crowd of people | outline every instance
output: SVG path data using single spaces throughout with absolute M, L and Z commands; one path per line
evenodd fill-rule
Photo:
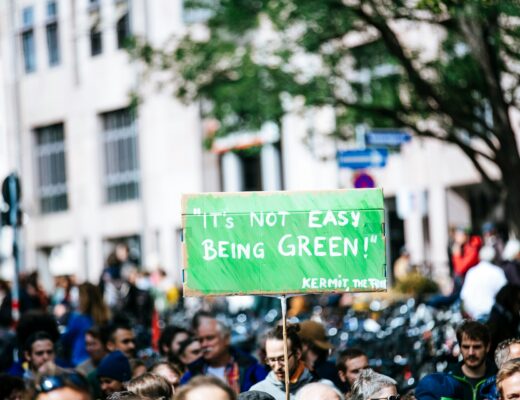
M 72 276 L 56 277 L 56 289 L 50 297 L 43 292 L 35 274 L 26 277 L 22 285 L 22 314 L 14 329 L 10 306 L 10 288 L 7 282 L 0 283 L 0 399 L 104 399 L 183 399 L 187 400 L 286 399 L 286 368 L 288 372 L 288 398 L 295 400 L 315 399 L 338 400 L 399 400 L 400 396 L 410 399 L 427 400 L 453 399 L 466 400 L 487 400 L 510 399 L 520 396 L 520 340 L 517 335 L 520 319 L 520 242 L 512 240 L 503 246 L 491 230 L 485 237 L 472 236 L 462 229 L 454 232 L 450 249 L 454 275 L 453 291 L 448 295 L 433 296 L 427 303 L 432 307 L 444 307 L 460 303 L 467 318 L 455 328 L 460 360 L 442 372 L 431 373 L 421 378 L 412 390 L 402 393 L 395 377 L 382 374 L 369 357 L 367 349 L 353 347 L 335 348 L 329 339 L 325 325 L 310 318 L 288 323 L 285 336 L 281 321 L 274 321 L 266 331 L 255 332 L 257 340 L 253 350 L 232 344 L 232 326 L 213 312 L 205 310 L 194 313 L 187 323 L 174 323 L 157 315 L 166 310 L 166 288 L 159 296 L 151 289 L 160 286 L 150 275 L 142 278 L 128 261 L 128 249 L 118 248 L 108 260 L 98 285 L 87 282 L 76 284 Z M 407 271 L 401 266 L 399 277 Z

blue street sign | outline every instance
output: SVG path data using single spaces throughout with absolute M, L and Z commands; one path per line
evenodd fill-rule
M 388 150 L 383 148 L 375 148 L 371 149 L 361 149 L 338 151 L 337 155 L 338 161 L 339 168 L 362 169 L 373 167 L 384 167 L 386 164 L 388 156 Z
M 399 130 L 381 130 L 379 131 L 370 131 L 366 132 L 365 137 L 365 142 L 367 146 L 384 147 L 398 147 L 404 143 L 409 142 L 412 137 L 408 132 Z

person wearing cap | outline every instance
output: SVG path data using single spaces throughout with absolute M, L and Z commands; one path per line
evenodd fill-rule
M 132 375 L 130 364 L 126 356 L 120 351 L 114 351 L 106 356 L 101 362 L 96 371 L 104 398 L 106 398 L 113 393 L 124 389 L 124 384 L 131 379 Z
M 342 382 L 335 365 L 328 360 L 330 352 L 333 348 L 332 344 L 328 340 L 326 336 L 325 327 L 320 323 L 310 320 L 299 323 L 300 328 L 298 335 L 302 343 L 302 359 L 306 367 L 320 378 L 332 381 L 336 386 L 341 388 Z

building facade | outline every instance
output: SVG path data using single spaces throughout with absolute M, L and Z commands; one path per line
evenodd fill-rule
M 152 262 L 173 268 L 180 265 L 181 193 L 203 191 L 201 132 L 197 107 L 180 105 L 167 91 L 161 92 L 141 81 L 141 66 L 130 58 L 124 46 L 131 35 L 138 35 L 158 45 L 183 28 L 181 1 L 159 0 L 81 0 L 29 1 L 3 1 L 0 6 L 1 42 L 0 57 L 2 78 L 0 86 L 8 88 L 0 103 L 8 118 L 0 123 L 1 157 L 0 167 L 3 175 L 9 170 L 18 170 L 23 186 L 23 209 L 27 216 L 23 231 L 24 267 L 29 270 L 38 268 L 44 280 L 46 275 L 74 272 L 80 279 L 98 280 L 106 258 L 117 242 L 129 244 L 131 255 L 140 266 Z M 141 97 L 136 107 L 133 93 Z

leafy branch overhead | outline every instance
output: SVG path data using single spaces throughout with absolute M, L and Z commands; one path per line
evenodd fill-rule
M 336 117 L 336 135 L 346 138 L 351 137 L 357 124 L 381 127 L 407 127 L 419 135 L 440 139 L 457 145 L 470 159 L 486 181 L 502 191 L 507 204 L 512 200 L 509 179 L 520 174 L 520 160 L 511 116 L 520 109 L 520 3 L 511 1 L 483 0 L 251 0 L 190 0 L 185 2 L 185 15 L 204 20 L 188 25 L 185 36 L 176 38 L 171 48 L 153 49 L 143 43 L 133 49 L 155 69 L 169 71 L 175 94 L 186 101 L 201 100 L 203 113 L 220 121 L 219 136 L 237 131 L 258 129 L 266 121 L 280 122 L 287 110 L 328 105 L 334 109 Z M 487 162 L 495 164 L 502 173 L 502 181 L 496 182 L 488 175 Z M 520 211 L 516 211 L 515 224 L 520 227 Z

